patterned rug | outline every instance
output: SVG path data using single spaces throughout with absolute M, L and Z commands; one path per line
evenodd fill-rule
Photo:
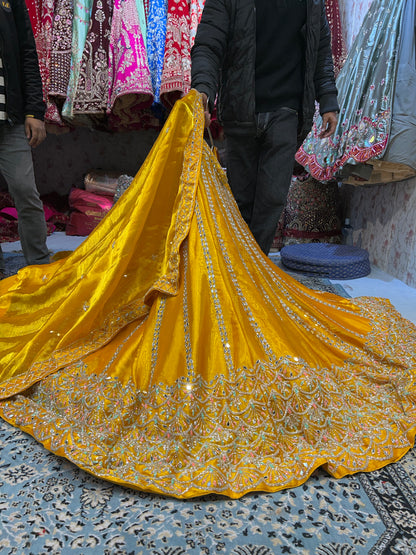
M 7 252 L 3 254 L 4 261 L 5 267 L 5 271 L 6 277 L 10 276 L 16 273 L 19 269 L 23 268 L 26 264 L 23 254 L 20 252 Z
M 326 555 L 391 554 L 410 555 L 416 553 L 416 459 L 412 451 L 401 461 L 376 472 L 356 475 L 336 481 L 319 469 L 303 486 L 274 494 L 250 494 L 239 500 L 231 500 L 213 495 L 191 500 L 175 500 L 119 487 L 92 477 L 65 460 L 50 453 L 26 434 L 0 421 L 0 554 L 43 554 L 168 555 L 201 554 L 252 555 L 305 554 Z
M 279 253 L 271 253 L 269 256 L 270 260 L 280 269 L 311 289 L 334 293 L 346 297 L 350 297 L 343 288 L 337 284 L 333 284 L 327 279 L 312 275 L 303 274 L 302 272 L 290 269 L 283 265 Z
M 183 555 L 187 554 L 266 555 L 292 554 L 329 555 L 393 554 L 416 555 L 416 456 L 411 450 L 401 461 L 376 472 L 355 475 L 339 480 L 332 479 L 322 470 L 317 470 L 305 485 L 275 494 L 250 494 L 237 501 L 214 495 L 188 500 L 178 500 L 123 488 L 95 478 L 65 460 L 50 453 L 28 435 L 0 420 L 0 554 L 109 555 Z M 310 286 L 346 295 L 341 288 L 336 288 L 327 281 L 298 275 L 298 279 Z M 5 264 L 11 268 L 9 256 Z

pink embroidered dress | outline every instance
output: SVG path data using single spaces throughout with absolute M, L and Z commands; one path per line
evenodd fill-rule
M 141 126 L 141 121 L 144 116 L 143 109 L 151 105 L 153 98 L 153 93 L 145 46 L 141 30 L 139 16 L 135 0 L 114 0 L 109 51 L 109 91 L 107 109 L 112 127 L 132 127 Z

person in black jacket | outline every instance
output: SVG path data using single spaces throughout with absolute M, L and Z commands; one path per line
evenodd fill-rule
M 241 213 L 262 250 L 267 254 L 272 244 L 278 221 L 285 204 L 294 165 L 294 157 L 298 146 L 310 130 L 317 100 L 323 117 L 322 138 L 329 137 L 336 128 L 338 106 L 332 58 L 330 32 L 326 18 L 324 0 L 206 0 L 191 55 L 192 65 L 192 87 L 201 92 L 206 112 L 206 124 L 210 122 L 210 114 L 216 101 L 218 119 L 223 126 L 226 139 L 226 162 L 228 179 Z
M 0 171 L 5 179 L 17 210 L 19 236 L 27 264 L 43 264 L 49 262 L 49 252 L 46 245 L 46 225 L 43 208 L 35 182 L 31 148 L 39 145 L 46 137 L 44 121 L 45 106 L 43 100 L 42 85 L 35 43 L 28 12 L 24 0 L 0 0 Z M 4 260 L 0 248 L 0 279 L 5 275 Z

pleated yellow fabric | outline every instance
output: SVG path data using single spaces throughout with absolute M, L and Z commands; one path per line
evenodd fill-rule
M 311 291 L 275 267 L 256 245 L 235 204 L 224 173 L 203 139 L 204 117 L 200 95 L 195 90 L 177 102 L 160 136 L 129 189 L 84 243 L 70 255 L 47 266 L 28 267 L 0 283 L 0 416 L 32 435 L 48 449 L 97 476 L 135 488 L 184 498 L 215 492 L 236 498 L 250 491 L 273 491 L 301 484 L 321 464 L 334 476 L 376 469 L 401 457 L 412 446 L 416 429 L 416 329 L 385 300 L 368 298 L 352 301 L 330 294 Z

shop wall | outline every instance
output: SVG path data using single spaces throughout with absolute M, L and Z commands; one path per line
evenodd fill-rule
M 343 185 L 345 197 L 349 199 L 349 212 L 354 229 L 354 242 L 367 249 L 372 263 L 381 269 L 411 286 L 416 288 L 416 178 L 407 181 L 396 183 L 357 187 Z M 364 17 L 373 0 L 340 0 L 339 4 L 347 50 L 350 50 L 353 42 L 358 33 Z
M 77 128 L 63 135 L 48 134 L 46 140 L 37 148 L 33 152 L 36 179 L 38 188 L 41 194 L 55 192 L 61 195 L 67 195 L 72 187 L 82 187 L 84 175 L 89 171 L 93 169 L 111 170 L 135 176 L 157 137 L 157 131 L 149 130 L 109 133 L 81 128 Z
M 409 180 L 395 183 L 360 187 L 348 186 L 348 195 L 350 202 L 350 212 L 353 229 L 354 244 L 359 244 L 369 252 L 371 263 L 412 287 L 416 287 L 416 177 Z

